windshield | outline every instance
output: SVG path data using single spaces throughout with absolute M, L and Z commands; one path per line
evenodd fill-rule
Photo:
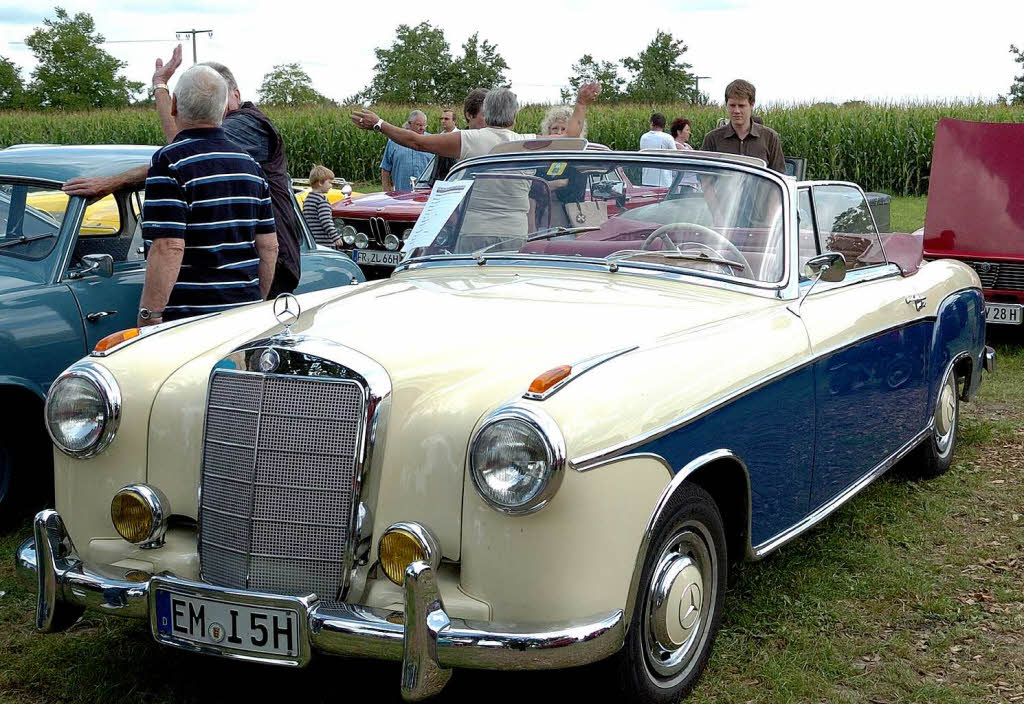
M 783 188 L 769 177 L 716 163 L 671 158 L 646 162 L 566 156 L 562 154 L 530 161 L 485 163 L 461 169 L 437 186 L 406 248 L 410 258 L 441 255 L 493 258 L 515 254 L 517 259 L 533 256 L 602 259 L 611 265 L 668 268 L 765 283 L 780 283 L 784 273 Z M 652 170 L 660 172 L 659 186 L 637 186 Z

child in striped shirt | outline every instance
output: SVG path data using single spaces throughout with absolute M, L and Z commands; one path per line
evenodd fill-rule
M 317 244 L 339 249 L 342 244 L 342 238 L 335 225 L 332 217 L 331 206 L 324 194 L 331 188 L 334 174 L 331 170 L 321 165 L 315 165 L 309 175 L 309 180 L 311 191 L 305 199 L 302 210 L 303 216 Z

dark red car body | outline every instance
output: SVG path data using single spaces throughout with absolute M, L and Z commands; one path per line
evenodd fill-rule
M 943 119 L 937 124 L 931 171 L 924 235 L 924 254 L 927 259 L 948 258 L 959 259 L 975 268 L 982 282 L 985 299 L 990 304 L 1024 304 L 1024 124 L 988 123 Z M 990 311 L 989 322 L 1008 322 L 994 318 Z

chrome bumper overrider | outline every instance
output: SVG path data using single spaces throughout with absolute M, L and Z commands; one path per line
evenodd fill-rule
M 996 368 L 996 351 L 990 346 L 985 346 L 983 353 L 983 369 L 989 373 L 994 373 Z
M 34 535 L 19 547 L 16 557 L 16 570 L 23 579 L 37 585 L 36 628 L 47 633 L 68 628 L 87 609 L 119 616 L 155 620 L 152 591 L 157 586 L 214 599 L 265 606 L 270 601 L 286 602 L 306 617 L 298 658 L 267 658 L 268 662 L 300 666 L 309 661 L 311 651 L 401 661 L 401 691 L 406 700 L 419 700 L 440 692 L 455 667 L 511 670 L 556 669 L 595 662 L 615 653 L 624 642 L 625 626 L 622 610 L 601 614 L 582 622 L 537 625 L 472 622 L 447 616 L 432 569 L 424 562 L 411 563 L 405 574 L 404 616 L 384 609 L 353 605 L 321 606 L 315 596 L 294 598 L 228 589 L 162 575 L 152 577 L 120 568 L 107 568 L 101 573 L 85 566 L 76 553 L 58 512 L 46 509 L 35 516 Z M 222 648 L 178 641 L 169 644 L 226 657 L 243 657 Z M 131 581 L 131 577 L 141 575 L 146 581 Z M 245 659 L 261 659 L 250 652 Z

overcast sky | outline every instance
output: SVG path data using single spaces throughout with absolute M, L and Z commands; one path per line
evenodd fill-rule
M 244 97 L 254 99 L 263 75 L 275 64 L 299 61 L 310 75 L 317 91 L 339 100 L 368 85 L 374 63 L 373 48 L 391 45 L 397 24 L 428 21 L 442 29 L 455 54 L 472 31 L 496 45 L 510 67 L 507 76 L 523 102 L 556 102 L 574 63 L 584 52 L 612 62 L 640 52 L 660 28 L 684 40 L 690 50 L 683 56 L 699 75 L 711 77 L 700 84 L 717 101 L 729 80 L 742 76 L 757 85 L 759 103 L 861 100 L 993 99 L 1008 90 L 1019 67 L 1008 52 L 1011 42 L 1024 47 L 1024 0 L 979 0 L 953 3 L 942 0 L 712 0 L 625 2 L 621 0 L 570 0 L 560 3 L 519 0 L 505 4 L 471 2 L 290 2 L 255 0 L 108 0 L 103 2 L 61 1 L 69 12 L 88 11 L 107 40 L 106 50 L 127 63 L 126 76 L 149 83 L 155 57 L 170 55 L 178 29 L 213 29 L 213 37 L 198 37 L 198 60 L 219 60 L 233 69 Z M 52 2 L 0 0 L 0 54 L 16 61 L 27 78 L 35 61 L 22 40 L 54 10 Z M 191 65 L 192 43 L 185 43 L 185 66 Z

